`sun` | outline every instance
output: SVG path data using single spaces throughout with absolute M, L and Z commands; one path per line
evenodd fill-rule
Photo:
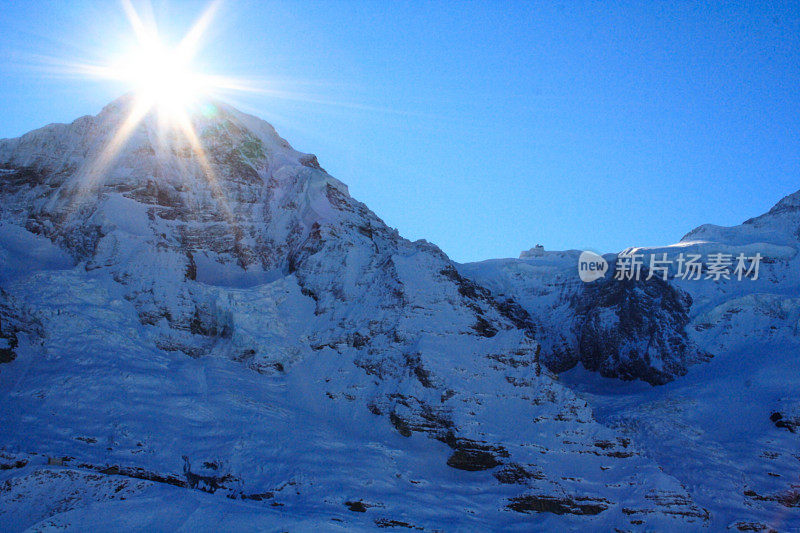
M 74 179 L 82 192 L 91 191 L 102 182 L 108 170 L 136 130 L 147 117 L 155 115 L 158 146 L 166 148 L 175 142 L 187 142 L 211 187 L 221 195 L 213 169 L 209 163 L 195 119 L 198 108 L 206 118 L 209 109 L 216 109 L 215 105 L 201 105 L 218 100 L 220 91 L 245 90 L 245 85 L 231 78 L 203 73 L 195 65 L 202 38 L 208 28 L 219 5 L 219 0 L 212 2 L 182 39 L 173 46 L 166 44 L 159 34 L 152 17 L 146 25 L 129 0 L 123 0 L 123 6 L 136 38 L 135 43 L 127 53 L 121 54 L 114 60 L 101 64 L 85 64 L 80 70 L 93 77 L 118 81 L 127 86 L 134 98 L 124 117 L 101 150 L 86 161 Z
M 211 23 L 220 1 L 212 2 L 187 33 L 177 44 L 170 46 L 164 42 L 152 20 L 147 23 L 142 19 L 129 0 L 123 0 L 123 6 L 135 36 L 134 46 L 126 53 L 103 66 L 91 70 L 98 77 L 120 81 L 132 89 L 139 110 L 157 111 L 160 118 L 173 125 L 185 120 L 191 107 L 205 97 L 210 97 L 215 89 L 229 88 L 233 81 L 222 77 L 204 74 L 195 66 L 195 59 L 200 48 L 201 39 Z
M 178 48 L 171 49 L 156 39 L 150 42 L 141 43 L 138 49 L 133 51 L 127 56 L 122 58 L 114 68 L 117 74 L 116 78 L 129 84 L 132 88 L 138 100 L 157 110 L 159 114 L 174 120 L 202 98 L 208 96 L 213 88 L 208 78 L 195 69 L 190 58 Z

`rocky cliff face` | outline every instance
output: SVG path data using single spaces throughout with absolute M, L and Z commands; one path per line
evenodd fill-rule
M 572 369 L 578 364 L 605 377 L 645 381 L 653 385 L 663 384 L 685 374 L 692 364 L 710 359 L 710 354 L 695 343 L 688 329 L 692 298 L 687 292 L 655 277 L 648 280 L 646 268 L 639 280 L 616 280 L 611 273 L 603 279 L 586 284 L 579 280 L 577 272 L 578 252 L 545 252 L 541 255 L 518 260 L 497 260 L 459 266 L 463 274 L 489 287 L 497 298 L 519 301 L 537 325 L 542 346 L 541 357 L 543 363 L 554 372 L 562 372 Z M 609 256 L 612 274 L 614 270 L 614 258 Z
M 169 498 L 172 524 L 183 525 L 196 512 L 231 528 L 344 523 L 354 527 L 528 527 L 530 519 L 543 526 L 607 528 L 611 523 L 655 528 L 707 523 L 709 517 L 676 478 L 665 474 L 628 438 L 596 421 L 589 406 L 541 365 L 552 326 L 537 322 L 538 312 L 470 280 L 432 243 L 405 241 L 320 167 L 315 157 L 295 151 L 268 124 L 222 104 L 207 105 L 191 116 L 192 134 L 160 124 L 155 115 L 129 127 L 130 99 L 122 98 L 97 114 L 0 142 L 0 256 L 2 260 L 0 320 L 6 364 L 0 365 L 0 446 L 9 466 L 2 471 L 9 490 L 0 493 L 0 513 L 18 529 L 47 522 L 81 527 L 91 503 L 93 515 L 126 513 L 141 524 L 164 524 L 164 513 L 140 502 Z M 656 335 L 661 344 L 673 342 L 668 325 Z M 615 296 L 600 294 L 599 305 L 615 306 Z M 664 312 L 681 315 L 678 297 Z M 631 320 L 631 335 L 650 327 Z M 586 308 L 587 324 L 599 312 Z M 596 327 L 584 337 L 605 335 Z
M 626 379 L 640 379 L 654 385 L 663 384 L 685 374 L 690 364 L 709 359 L 686 334 L 692 300 L 690 295 L 653 276 L 650 280 L 606 280 L 585 286 L 576 309 L 580 324 L 578 343 L 581 363 L 587 370 L 598 371 L 602 376 Z

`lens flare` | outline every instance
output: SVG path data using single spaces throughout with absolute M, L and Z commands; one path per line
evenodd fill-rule
M 105 146 L 86 161 L 73 180 L 77 190 L 76 201 L 91 197 L 91 192 L 101 185 L 109 169 L 136 129 L 154 111 L 157 119 L 158 146 L 166 147 L 174 142 L 187 142 L 206 179 L 218 198 L 222 198 L 220 207 L 231 224 L 235 223 L 230 214 L 212 167 L 209 163 L 200 136 L 195 130 L 194 118 L 203 113 L 209 99 L 215 98 L 215 91 L 243 87 L 240 83 L 226 77 L 203 74 L 196 69 L 193 62 L 201 43 L 201 39 L 219 5 L 219 1 L 210 4 L 181 41 L 174 48 L 164 44 L 154 24 L 145 24 L 128 0 L 124 0 L 123 6 L 136 38 L 136 45 L 129 53 L 103 65 L 88 65 L 82 70 L 95 77 L 123 82 L 132 89 L 133 100 L 127 115 Z

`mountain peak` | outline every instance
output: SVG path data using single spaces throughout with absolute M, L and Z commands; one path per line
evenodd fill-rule
M 785 196 L 767 212 L 761 215 L 747 220 L 738 226 L 726 227 L 709 224 L 702 225 L 694 229 L 682 237 L 681 242 L 705 241 L 710 242 L 725 242 L 742 244 L 749 243 L 787 243 L 787 236 L 790 242 L 800 239 L 800 191 Z
M 105 105 L 98 114 L 83 116 L 68 124 L 51 124 L 25 134 L 17 138 L 0 140 L 0 159 L 7 168 L 29 168 L 37 171 L 77 173 L 76 178 L 83 179 L 90 173 L 93 181 L 112 179 L 118 174 L 115 168 L 131 164 L 143 164 L 147 158 L 157 159 L 161 166 L 169 159 L 173 165 L 183 166 L 194 156 L 207 158 L 224 147 L 239 152 L 240 158 L 255 166 L 300 165 L 322 170 L 314 155 L 298 152 L 266 121 L 242 112 L 223 102 L 215 100 L 201 101 L 188 106 L 184 116 L 170 117 L 153 108 L 142 108 L 133 93 L 128 93 Z M 340 188 L 346 189 L 343 184 L 337 183 Z
M 155 110 L 138 110 L 135 98 L 128 93 L 107 105 L 96 116 L 84 116 L 68 124 L 51 124 L 14 139 L 0 140 L 0 168 L 6 169 L 0 191 L 6 198 L 5 214 L 12 222 L 54 240 L 80 260 L 119 261 L 115 251 L 98 249 L 98 243 L 122 227 L 124 234 L 147 235 L 189 252 L 212 251 L 216 259 L 245 267 L 256 264 L 268 269 L 287 260 L 285 253 L 275 255 L 273 248 L 300 243 L 314 225 L 341 218 L 342 211 L 332 206 L 333 197 L 339 204 L 351 201 L 346 186 L 326 173 L 319 165 L 315 156 L 295 151 L 269 123 L 218 101 L 206 101 L 191 107 L 184 122 L 167 121 Z
M 782 213 L 800 211 L 800 190 L 786 196 L 777 203 L 766 215 L 779 215 Z

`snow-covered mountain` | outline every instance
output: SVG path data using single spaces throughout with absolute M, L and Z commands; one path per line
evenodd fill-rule
M 770 296 L 734 285 L 696 289 L 668 283 L 579 285 L 572 252 L 476 265 L 456 265 L 431 243 L 407 241 L 349 194 L 346 186 L 323 171 L 314 156 L 294 151 L 269 124 L 220 103 L 206 103 L 190 116 L 192 134 L 162 124 L 154 114 L 130 123 L 133 101 L 125 96 L 94 116 L 49 126 L 0 143 L 0 518 L 7 529 L 85 528 L 112 521 L 123 529 L 370 529 L 374 528 L 475 529 L 694 529 L 769 521 L 781 509 L 785 525 L 798 517 L 788 484 L 800 465 L 780 458 L 783 478 L 759 478 L 751 497 L 710 481 L 704 485 L 671 463 L 671 450 L 609 415 L 608 401 L 574 372 L 556 376 L 579 361 L 601 373 L 663 382 L 713 363 L 749 342 L 736 334 L 737 317 L 721 308 L 738 298 L 755 299 L 746 312 L 760 320 L 786 306 L 788 324 L 798 290 L 792 242 L 767 219 L 751 224 L 775 237 L 767 280 L 782 274 Z M 789 431 L 768 420 L 777 447 L 788 453 Z M 732 239 L 722 230 L 700 229 L 735 247 L 761 242 Z M 722 246 L 703 233 L 677 246 Z M 791 428 L 795 411 L 786 398 L 778 421 Z M 788 346 L 793 333 L 779 324 L 772 340 Z M 663 407 L 652 420 L 681 424 Z M 798 211 L 789 200 L 775 216 Z M 646 333 L 651 351 L 637 350 Z M 615 314 L 620 328 L 606 321 Z
M 543 345 L 542 362 L 561 375 L 562 380 L 590 402 L 598 420 L 618 430 L 647 449 L 648 456 L 685 483 L 696 501 L 717 518 L 716 525 L 749 530 L 800 530 L 800 442 L 797 435 L 800 416 L 800 191 L 786 197 L 767 213 L 735 227 L 700 226 L 674 245 L 657 248 L 631 248 L 619 254 L 640 256 L 643 267 L 640 281 L 612 279 L 619 255 L 606 255 L 611 270 L 602 280 L 584 284 L 578 277 L 579 251 L 555 252 L 534 249 L 522 253 L 520 259 L 493 260 L 458 266 L 461 274 L 489 288 L 497 300 L 513 299 L 524 307 L 537 325 L 537 337 Z M 758 276 L 709 276 L 717 253 L 732 259 L 731 272 L 739 255 L 761 257 Z M 700 257 L 700 280 L 679 275 L 679 257 Z M 652 257 L 669 265 L 666 282 L 659 275 L 647 280 Z M 602 376 L 669 385 L 655 388 L 600 378 L 585 371 L 598 371 Z M 762 507 L 767 501 L 773 505 L 769 511 Z

